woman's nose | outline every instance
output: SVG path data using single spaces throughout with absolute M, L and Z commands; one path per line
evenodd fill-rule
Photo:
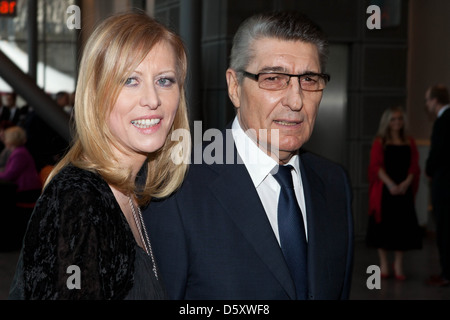
M 140 99 L 140 105 L 144 107 L 147 107 L 153 110 L 157 109 L 161 104 L 161 102 L 158 93 L 156 89 L 153 85 L 151 85 L 143 88 Z

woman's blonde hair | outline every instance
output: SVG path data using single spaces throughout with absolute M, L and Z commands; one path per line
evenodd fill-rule
M 187 169 L 186 161 L 176 165 L 170 156 L 181 148 L 185 154 L 183 157 L 189 156 L 191 139 L 184 139 L 180 142 L 171 140 L 171 135 L 174 130 L 180 129 L 189 130 L 189 126 L 184 86 L 187 70 L 187 61 L 185 47 L 180 37 L 159 22 L 143 13 L 132 12 L 114 15 L 103 21 L 93 32 L 86 44 L 80 66 L 74 109 L 76 130 L 73 145 L 64 158 L 60 161 L 52 172 L 47 182 L 62 168 L 70 163 L 78 167 L 99 173 L 109 184 L 126 194 L 138 193 L 140 204 L 148 203 L 152 197 L 166 197 L 181 185 Z M 136 182 L 130 180 L 130 169 L 120 167 L 113 155 L 111 145 L 119 147 L 108 126 L 107 120 L 125 81 L 155 45 L 165 41 L 173 48 L 177 61 L 177 79 L 180 89 L 180 103 L 171 129 L 163 147 L 157 151 L 148 155 L 146 163 L 146 184 L 140 188 L 136 188 Z
M 19 126 L 14 126 L 7 128 L 4 132 L 4 139 L 5 145 L 10 145 L 16 147 L 22 146 L 26 144 L 27 138 L 26 131 L 22 128 Z
M 403 115 L 403 122 L 404 124 L 399 133 L 402 141 L 407 142 L 407 120 L 405 116 L 405 110 L 400 106 L 395 106 L 389 108 L 384 111 L 381 117 L 376 137 L 381 139 L 383 145 L 392 138 L 389 125 L 394 113 L 399 112 Z

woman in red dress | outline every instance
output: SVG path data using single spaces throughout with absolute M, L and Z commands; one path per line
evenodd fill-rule
M 401 107 L 394 107 L 386 110 L 381 117 L 379 128 L 371 148 L 369 170 L 369 221 L 367 237 L 367 245 L 377 248 L 380 261 L 381 276 L 384 278 L 389 277 L 388 251 L 395 251 L 393 267 L 395 278 L 399 280 L 406 280 L 403 270 L 403 253 L 407 250 L 422 248 L 422 237 L 421 230 L 418 224 L 415 207 L 415 196 L 417 192 L 420 175 L 419 156 L 414 139 L 407 134 L 405 128 L 405 113 Z

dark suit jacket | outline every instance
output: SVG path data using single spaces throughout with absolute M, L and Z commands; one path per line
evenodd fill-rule
M 252 299 L 259 300 L 295 299 L 295 288 L 280 248 L 253 183 L 244 164 L 192 164 L 182 188 L 167 200 L 153 201 L 144 212 L 144 217 L 159 268 L 171 299 L 238 300 Z M 348 299 L 351 279 L 353 252 L 353 227 L 351 207 L 351 187 L 345 171 L 339 165 L 306 152 L 301 154 L 301 168 L 307 212 L 308 240 L 309 299 Z
M 18 108 L 16 109 L 12 119 L 10 119 L 11 122 L 15 124 L 13 125 L 21 125 L 21 127 L 24 123 L 28 112 L 28 106 L 25 106 Z
M 450 187 L 450 107 L 438 118 L 436 120 L 433 126 L 431 138 L 431 142 L 429 154 L 426 163 L 426 174 L 432 178 L 432 190 L 433 206 L 438 206 L 442 203 L 449 203 L 450 199 L 449 197 Z
M 4 106 L 0 106 L 0 121 L 7 120 L 9 120 L 10 116 L 10 111 L 8 107 Z

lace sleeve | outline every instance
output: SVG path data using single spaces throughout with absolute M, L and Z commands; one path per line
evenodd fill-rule
M 132 253 L 126 245 L 127 239 L 120 238 L 120 225 L 113 218 L 119 209 L 119 219 L 121 213 L 119 208 L 113 204 L 107 189 L 101 186 L 91 186 L 85 183 L 70 184 L 62 179 L 48 185 L 37 204 L 30 221 L 23 249 L 25 295 L 26 299 L 110 299 L 124 296 L 132 283 L 130 279 L 133 258 Z

